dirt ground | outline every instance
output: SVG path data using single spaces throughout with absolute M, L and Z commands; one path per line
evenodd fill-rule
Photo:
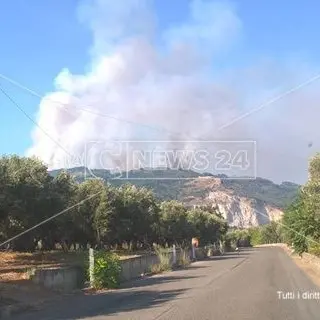
M 57 293 L 51 291 L 36 285 L 30 280 L 28 271 L 34 268 L 49 267 L 82 263 L 87 256 L 83 253 L 71 252 L 67 254 L 60 251 L 54 251 L 52 252 L 23 253 L 11 252 L 0 252 L 0 299 L 4 305 L 22 303 L 22 304 L 36 306 L 48 300 L 54 299 L 58 297 Z

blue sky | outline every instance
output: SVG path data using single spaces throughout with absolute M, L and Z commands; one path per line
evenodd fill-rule
M 1 41 L 0 60 L 0 73 L 13 79 L 42 94 L 52 91 L 54 79 L 61 70 L 66 67 L 74 74 L 80 74 L 86 71 L 90 61 L 89 50 L 92 43 L 92 35 L 90 31 L 85 25 L 80 23 L 77 17 L 77 8 L 80 2 L 76 0 L 63 1 L 43 0 L 24 1 L 20 0 L 3 1 L 0 12 L 0 37 Z M 320 2 L 309 0 L 281 1 L 271 0 L 267 1 L 239 0 L 230 2 L 236 7 L 237 15 L 241 21 L 243 29 L 239 37 L 237 45 L 220 60 L 220 67 L 232 72 L 238 68 L 250 67 L 255 62 L 271 59 L 280 64 L 288 60 L 304 62 L 309 66 L 317 66 L 320 52 L 320 46 L 318 41 Z M 18 110 L 0 93 L 1 118 L 0 135 L 1 133 L 0 153 L 15 153 L 22 154 L 32 145 L 31 134 L 34 124 Z M 154 9 L 158 22 L 158 32 L 187 20 L 189 0 L 154 0 Z M 29 94 L 0 78 L 0 84 L 19 104 L 26 112 L 35 119 L 38 109 L 40 99 Z

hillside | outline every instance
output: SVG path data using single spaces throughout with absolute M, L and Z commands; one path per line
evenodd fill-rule
M 89 178 L 101 178 L 112 185 L 119 186 L 125 183 L 130 183 L 140 186 L 144 186 L 152 189 L 157 197 L 162 200 L 176 199 L 183 202 L 188 206 L 193 206 L 207 204 L 218 206 L 220 210 L 231 225 L 242 227 L 247 227 L 267 223 L 271 220 L 277 220 L 281 217 L 283 209 L 296 198 L 299 185 L 289 182 L 284 182 L 280 185 L 276 184 L 269 180 L 260 178 L 254 180 L 238 179 L 231 179 L 224 175 L 216 176 L 209 174 L 201 174 L 191 171 L 177 170 L 146 170 L 130 171 L 123 174 L 120 180 L 119 175 L 113 174 L 109 171 L 105 170 L 89 170 L 83 167 L 68 169 L 79 183 Z M 51 172 L 54 177 L 60 170 L 56 170 Z

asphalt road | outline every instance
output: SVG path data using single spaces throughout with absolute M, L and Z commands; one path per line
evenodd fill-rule
M 205 261 L 195 263 L 189 268 L 135 281 L 116 291 L 94 296 L 79 296 L 66 299 L 44 310 L 27 315 L 22 315 L 19 319 L 29 320 L 40 319 L 53 319 L 57 320 L 76 319 L 136 319 L 187 320 L 191 319 L 200 320 L 208 319 L 221 320 L 287 320 L 307 320 L 320 319 L 320 297 L 312 296 L 304 297 L 308 293 L 316 292 L 320 294 L 320 290 L 295 264 L 280 248 L 261 248 L 245 250 L 239 256 L 230 254 Z M 285 292 L 281 295 L 277 292 Z

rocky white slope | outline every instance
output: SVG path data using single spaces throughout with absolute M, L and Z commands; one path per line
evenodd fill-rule
M 283 213 L 283 211 L 276 207 L 259 200 L 237 195 L 234 191 L 223 187 L 220 178 L 202 177 L 193 180 L 189 185 L 189 188 L 206 188 L 206 195 L 201 198 L 193 197 L 189 197 L 185 199 L 185 202 L 188 206 L 209 204 L 218 207 L 219 210 L 227 220 L 230 226 L 234 226 L 244 228 L 265 224 L 271 221 L 276 221 L 280 219 Z

